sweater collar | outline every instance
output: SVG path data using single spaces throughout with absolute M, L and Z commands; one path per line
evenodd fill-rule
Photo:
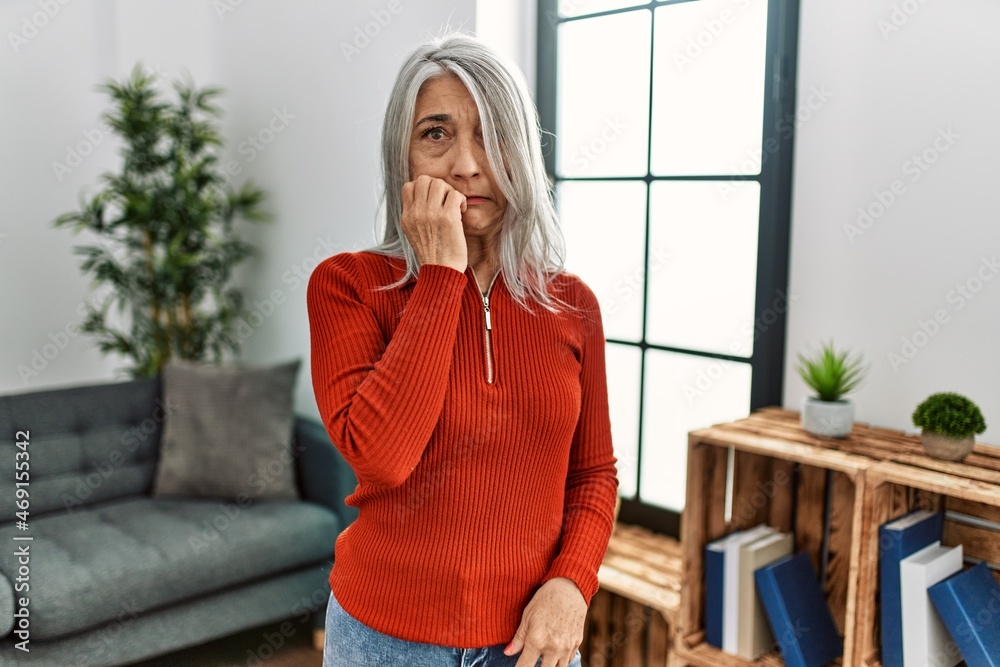
M 395 279 L 400 279 L 406 271 L 406 263 L 404 259 L 399 257 L 390 257 L 389 260 L 393 268 Z M 417 280 L 417 276 L 411 275 L 402 285 L 402 287 L 409 286 Z M 464 272 L 468 278 L 468 266 Z

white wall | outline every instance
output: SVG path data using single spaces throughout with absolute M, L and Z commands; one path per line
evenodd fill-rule
M 859 420 L 909 430 L 912 410 L 930 393 L 953 390 L 971 397 L 983 409 L 989 428 L 978 440 L 1000 445 L 1000 351 L 1000 274 L 1000 229 L 994 202 L 1000 144 L 1000 53 L 994 33 L 1000 22 L 1000 4 L 994 0 L 848 0 L 836 3 L 802 0 L 798 74 L 799 102 L 813 86 L 833 93 L 798 129 L 795 156 L 790 292 L 799 298 L 790 309 L 785 405 L 796 410 L 807 390 L 794 371 L 795 353 L 829 338 L 864 353 L 873 367 L 865 387 L 853 395 Z M 859 223 L 859 206 L 876 214 Z M 914 161 L 926 152 L 926 168 Z
M 226 159 L 236 160 L 241 168 L 234 185 L 250 177 L 266 190 L 274 222 L 262 227 L 244 226 L 244 237 L 262 250 L 262 257 L 244 263 L 236 275 L 251 303 L 258 301 L 265 316 L 245 342 L 242 357 L 249 363 L 269 363 L 300 355 L 304 361 L 295 407 L 303 413 L 316 414 L 308 368 L 308 336 L 304 278 L 320 259 L 338 251 L 369 246 L 374 240 L 378 138 L 385 99 L 401 60 L 417 42 L 447 26 L 475 30 L 474 0 L 369 0 L 344 4 L 304 0 L 295 2 L 207 3 L 200 0 L 101 1 L 70 3 L 48 18 L 32 0 L 11 0 L 0 5 L 6 43 L 0 50 L 0 127 L 5 160 L 0 161 L 0 313 L 4 313 L 0 346 L 0 393 L 126 378 L 116 370 L 124 364 L 99 354 L 90 336 L 74 335 L 84 301 L 94 299 L 71 248 L 88 240 L 50 225 L 58 215 L 77 209 L 80 192 L 94 192 L 100 173 L 118 169 L 116 140 L 99 134 L 99 116 L 108 106 L 107 97 L 93 88 L 107 77 L 123 80 L 137 59 L 162 75 L 160 89 L 172 94 L 170 81 L 187 71 L 198 86 L 219 85 L 227 90 L 219 102 L 225 110 Z M 88 155 L 60 180 L 53 172 L 52 162 L 66 162 L 66 151 L 80 143 Z M 274 111 L 288 118 L 284 128 L 268 137 Z M 263 150 L 251 153 L 247 137 L 262 133 Z M 23 43 L 11 44 L 7 31 L 27 35 Z M 281 303 L 272 309 L 266 302 L 276 296 Z

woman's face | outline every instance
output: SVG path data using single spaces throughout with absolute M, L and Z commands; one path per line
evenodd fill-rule
M 424 174 L 443 180 L 467 197 L 467 210 L 462 216 L 463 228 L 467 236 L 482 236 L 495 233 L 506 207 L 506 200 L 498 188 L 488 162 L 482 135 L 477 107 L 469 91 L 456 76 L 448 75 L 429 80 L 424 83 L 417 97 L 409 147 L 410 181 Z

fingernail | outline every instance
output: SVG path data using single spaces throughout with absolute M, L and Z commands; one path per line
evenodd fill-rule
M 512 647 L 512 642 L 505 647 L 504 652 L 505 654 L 509 654 L 510 651 Z

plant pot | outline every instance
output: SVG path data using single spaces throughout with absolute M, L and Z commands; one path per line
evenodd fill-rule
M 849 436 L 853 428 L 854 416 L 854 405 L 848 400 L 826 401 L 811 397 L 804 397 L 802 403 L 801 417 L 803 430 L 816 436 L 844 438 Z
M 949 461 L 962 461 L 972 451 L 974 444 L 974 435 L 963 439 L 956 439 L 931 431 L 924 430 L 921 434 L 921 442 L 928 455 L 938 459 Z

